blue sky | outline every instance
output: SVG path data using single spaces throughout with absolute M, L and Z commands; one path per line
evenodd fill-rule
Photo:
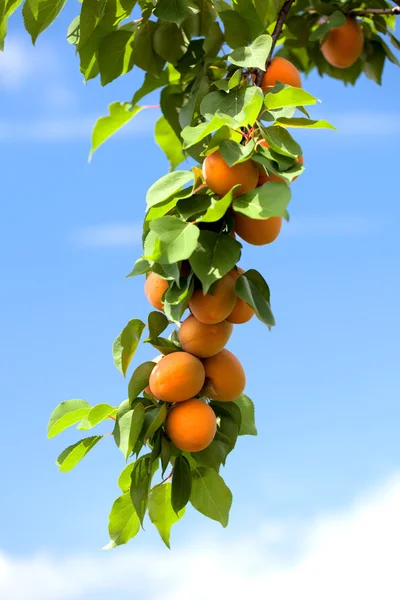
M 257 321 L 236 328 L 228 347 L 240 357 L 248 377 L 247 393 L 255 401 L 259 437 L 240 440 L 223 474 L 235 497 L 228 530 L 190 511 L 172 533 L 173 553 L 169 553 L 150 526 L 126 547 L 106 554 L 99 550 L 107 541 L 107 517 L 112 501 L 118 496 L 117 478 L 124 465 L 122 456 L 107 438 L 72 473 L 58 474 L 54 460 L 61 449 L 79 438 L 74 430 L 50 441 L 46 439 L 47 418 L 55 405 L 65 398 L 83 398 L 93 403 L 119 404 L 126 396 L 126 383 L 111 362 L 111 342 L 130 318 L 145 318 L 149 309 L 143 294 L 143 280 L 124 280 L 140 251 L 140 227 L 147 187 L 167 170 L 167 162 L 154 142 L 152 130 L 158 111 L 145 111 L 123 132 L 100 149 L 88 166 L 91 126 L 113 100 L 129 100 L 143 76 L 139 69 L 103 89 L 96 80 L 84 86 L 73 51 L 63 35 L 76 10 L 72 5 L 32 49 L 18 19 L 11 23 L 8 47 L 0 59 L 1 271 L 0 324 L 3 341 L 0 350 L 4 423 L 0 459 L 3 481 L 0 509 L 3 517 L 0 533 L 0 597 L 4 600 L 90 600 L 117 599 L 120 591 L 140 595 L 145 600 L 218 598 L 222 579 L 232 598 L 268 591 L 273 600 L 288 600 L 304 586 L 308 600 L 358 597 L 395 599 L 400 591 L 390 560 L 398 550 L 400 485 L 398 305 L 400 244 L 398 233 L 400 189 L 396 170 L 400 130 L 400 74 L 389 64 L 382 89 L 363 77 L 355 89 L 312 75 L 303 86 L 324 101 L 312 113 L 338 125 L 339 132 L 311 131 L 297 135 L 304 151 L 306 172 L 293 186 L 291 220 L 276 243 L 265 248 L 244 247 L 241 265 L 260 269 L 270 284 L 277 327 L 270 333 Z M 192 582 L 200 565 L 207 569 L 212 590 L 202 581 L 189 594 L 183 582 Z M 105 573 L 117 573 L 120 582 L 112 589 Z M 153 358 L 152 350 L 141 350 L 136 361 Z M 334 586 L 337 579 L 348 582 L 344 592 Z M 376 588 L 385 577 L 389 589 Z M 157 576 L 150 564 L 157 559 Z

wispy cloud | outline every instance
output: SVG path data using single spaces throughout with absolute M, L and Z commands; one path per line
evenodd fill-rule
M 59 59 L 52 46 L 45 42 L 34 48 L 30 42 L 27 36 L 22 37 L 9 36 L 6 41 L 5 51 L 0 53 L 0 90 L 8 92 L 16 92 L 38 77 L 43 80 L 56 73 L 59 65 Z
M 209 539 L 198 539 L 169 553 L 161 548 L 143 549 L 123 549 L 95 556 L 75 555 L 63 558 L 45 555 L 17 558 L 3 554 L 0 560 L 0 595 L 3 600 L 57 600 L 84 600 L 88 597 L 115 598 L 121 595 L 149 600 L 217 600 L 225 596 L 236 600 L 243 598 L 270 598 L 274 600 L 292 600 L 297 597 L 312 600 L 378 600 L 398 600 L 400 593 L 400 583 L 398 575 L 398 559 L 400 552 L 400 476 L 395 476 L 371 494 L 364 497 L 346 509 L 321 516 L 311 524 L 293 528 L 279 524 L 267 524 L 247 533 L 240 539 L 225 541 Z M 279 545 L 289 551 L 279 551 Z
M 111 223 L 101 225 L 85 227 L 75 232 L 72 237 L 74 242 L 78 245 L 88 247 L 120 247 L 137 245 L 141 243 L 142 228 L 140 223 L 113 224 Z

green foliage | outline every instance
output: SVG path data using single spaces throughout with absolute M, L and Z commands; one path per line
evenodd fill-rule
M 141 107 L 126 103 L 114 102 L 109 107 L 109 116 L 99 118 L 94 127 L 92 135 L 92 145 L 89 157 L 89 161 L 94 153 L 104 142 L 118 131 L 122 127 L 128 123 L 134 116 L 140 112 Z
M 151 469 L 150 458 L 148 454 L 138 459 L 134 464 L 131 475 L 131 479 L 130 496 L 137 515 L 142 526 L 143 526 L 143 520 L 147 509 L 149 492 L 150 490 L 152 476 Z
M 153 361 L 148 361 L 138 366 L 133 373 L 128 385 L 128 395 L 130 402 L 134 401 L 141 392 L 148 386 L 150 374 L 156 365 Z
M 118 370 L 125 376 L 130 363 L 135 353 L 141 338 L 145 325 L 140 319 L 132 319 L 128 323 L 121 333 L 116 339 L 113 344 L 113 355 L 114 363 Z
M 62 402 L 55 408 L 50 417 L 47 429 L 48 438 L 51 438 L 57 435 L 69 427 L 77 423 L 89 415 L 92 407 L 87 401 L 74 399 Z
M 132 410 L 125 413 L 121 416 L 117 417 L 113 434 L 115 442 L 127 460 L 136 445 L 144 423 L 145 415 L 145 408 L 142 403 L 138 403 Z
M 77 427 L 78 430 L 87 430 L 91 429 L 103 421 L 114 417 L 117 413 L 117 408 L 111 406 L 107 404 L 100 404 L 93 407 L 86 416 Z
M 192 489 L 190 497 L 190 501 L 194 508 L 204 515 L 219 522 L 224 527 L 228 526 L 229 513 L 232 502 L 232 496 L 231 492 L 220 475 L 213 469 L 205 467 L 199 467 L 192 470 Z
M 229 61 L 234 64 L 241 67 L 256 68 L 263 70 L 265 69 L 265 65 L 272 45 L 272 38 L 268 35 L 260 35 L 253 43 L 248 46 L 247 45 L 235 49 L 229 56 Z
M 100 440 L 104 436 L 92 436 L 83 439 L 65 449 L 58 457 L 56 463 L 60 471 L 65 472 L 72 470 Z
M 140 522 L 128 491 L 114 501 L 109 517 L 109 524 L 108 528 L 110 539 L 110 543 L 103 548 L 105 549 L 111 549 L 117 546 L 125 544 L 131 539 L 136 536 L 140 528 Z
M 25 27 L 28 32 L 31 36 L 33 44 L 35 43 L 40 33 L 41 33 L 50 26 L 57 17 L 65 5 L 66 0 L 26 0 L 23 7 L 23 16 Z
M 251 269 L 237 279 L 236 284 L 236 289 L 237 295 L 249 304 L 254 310 L 257 317 L 263 322 L 270 327 L 275 326 L 275 320 L 272 313 L 270 305 L 270 291 L 267 283 L 258 271 Z
M 172 525 L 179 521 L 183 516 L 185 512 L 184 508 L 177 513 L 177 512 L 173 510 L 171 500 L 171 484 L 167 482 L 163 484 L 155 486 L 149 493 L 148 506 L 148 511 L 150 520 L 156 527 L 162 539 L 168 548 L 170 548 L 170 532 Z
M 207 230 L 203 230 L 200 234 L 197 246 L 190 258 L 190 263 L 194 272 L 201 282 L 203 289 L 203 293 L 207 293 L 214 282 L 221 278 L 233 268 L 240 258 L 241 252 L 241 244 L 228 235 Z
M 275 216 L 284 216 L 286 212 L 291 196 L 290 188 L 286 183 L 274 182 L 268 182 L 250 192 L 234 199 L 233 204 L 234 210 L 248 217 L 255 219 L 266 219 Z
M 172 486 L 171 499 L 172 507 L 175 513 L 179 514 L 182 509 L 184 509 L 190 498 L 192 489 L 192 476 L 190 466 L 188 460 L 183 456 L 177 456 L 174 462 L 172 481 Z
M 254 404 L 250 398 L 244 394 L 242 394 L 233 402 L 239 407 L 241 414 L 241 421 L 239 429 L 239 435 L 250 435 L 257 436 L 257 431 L 255 423 L 255 413 Z

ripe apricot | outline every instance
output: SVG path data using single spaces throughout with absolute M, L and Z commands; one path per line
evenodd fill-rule
M 206 377 L 206 383 L 201 393 L 214 400 L 226 402 L 235 400 L 244 390 L 246 382 L 246 377 L 242 365 L 235 355 L 225 348 L 217 354 L 203 361 Z
M 196 290 L 193 294 L 189 302 L 189 306 L 192 313 L 200 322 L 207 324 L 215 324 L 224 321 L 231 312 L 236 302 L 235 284 L 233 279 L 228 273 L 217 282 L 213 294 L 209 293 L 204 295 L 201 289 Z
M 200 358 L 206 358 L 212 356 L 224 348 L 230 337 L 233 330 L 233 326 L 225 320 L 219 323 L 213 324 L 207 324 L 200 322 L 194 315 L 189 315 L 182 323 L 178 333 L 179 341 L 184 351 L 194 355 Z
M 177 448 L 187 452 L 197 452 L 202 450 L 208 446 L 213 440 L 216 432 L 216 417 L 214 412 L 210 406 L 201 399 L 193 398 L 172 407 L 168 414 L 166 421 L 166 430 L 170 438 Z
M 302 87 L 302 84 L 300 74 L 296 67 L 289 61 L 283 57 L 277 56 L 272 59 L 263 77 L 261 85 L 264 92 L 269 88 L 274 87 L 278 82 L 295 87 Z
M 228 323 L 241 324 L 248 322 L 252 318 L 254 314 L 254 310 L 241 298 L 237 298 L 235 305 L 232 311 L 227 318 Z M 241 267 L 237 267 L 237 271 L 233 270 L 229 274 L 234 278 L 235 283 L 239 276 L 245 272 Z
M 207 185 L 213 192 L 221 197 L 228 193 L 233 186 L 240 184 L 241 187 L 236 190 L 234 195 L 237 196 L 249 192 L 257 186 L 258 178 L 258 169 L 254 162 L 250 159 L 231 167 L 225 162 L 219 150 L 217 150 L 205 158 L 202 169 L 204 178 Z
M 235 217 L 235 231 L 242 239 L 253 245 L 259 246 L 271 243 L 277 238 L 280 232 L 282 224 L 282 217 L 276 216 L 265 219 L 252 219 L 236 212 Z
M 146 297 L 150 304 L 155 308 L 159 310 L 163 310 L 163 306 L 162 297 L 165 291 L 168 289 L 169 285 L 168 281 L 162 278 L 155 273 L 151 272 L 146 279 L 144 289 Z
M 346 17 L 346 23 L 340 27 L 331 29 L 329 32 L 325 41 L 321 46 L 321 52 L 328 63 L 338 68 L 347 68 L 354 64 L 360 56 L 362 52 L 364 43 L 364 36 L 363 31 L 359 23 L 354 19 L 350 17 Z
M 284 179 L 272 173 L 269 176 L 260 169 L 259 174 L 258 187 L 270 181 L 282 182 L 286 183 Z M 295 160 L 299 164 L 304 165 L 304 156 L 300 156 Z M 270 146 L 266 140 L 262 140 L 259 145 L 269 148 Z M 297 176 L 292 180 L 294 181 L 299 177 Z
M 151 373 L 149 381 L 149 387 L 153 396 L 167 402 L 180 402 L 191 398 L 199 393 L 204 383 L 205 376 L 204 367 L 199 359 L 185 352 L 174 352 L 163 357 L 155 367 Z

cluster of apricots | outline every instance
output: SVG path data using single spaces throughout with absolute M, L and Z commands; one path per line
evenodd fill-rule
M 173 443 L 182 450 L 190 452 L 197 452 L 207 447 L 215 437 L 217 423 L 214 411 L 202 398 L 223 402 L 232 402 L 244 391 L 246 379 L 243 367 L 235 355 L 225 348 L 233 330 L 233 324 L 248 322 L 254 314 L 253 309 L 235 294 L 235 281 L 244 270 L 238 268 L 225 275 L 216 283 L 213 293 L 204 294 L 200 288 L 194 292 L 189 302 L 190 315 L 181 323 L 178 336 L 183 351 L 169 354 L 155 359 L 156 364 L 150 376 L 149 385 L 146 391 L 155 398 L 172 404 L 166 420 L 166 430 Z M 154 273 L 150 273 L 145 282 L 145 294 L 151 305 L 159 310 L 163 309 L 162 297 L 169 283 Z
M 237 296 L 235 289 L 236 280 L 244 271 L 238 266 L 216 282 L 212 293 L 203 294 L 202 289 L 196 289 L 189 302 L 190 315 L 181 323 L 178 336 L 182 350 L 156 358 L 146 391 L 158 400 L 170 403 L 166 424 L 166 430 L 173 443 L 183 451 L 198 452 L 207 447 L 213 440 L 217 429 L 216 414 L 204 398 L 222 402 L 232 402 L 244 391 L 246 379 L 243 367 L 235 355 L 225 348 L 233 330 L 233 324 L 247 323 L 253 316 L 255 312 L 245 301 Z M 224 160 L 220 152 L 216 149 L 204 159 L 202 171 L 205 183 L 218 197 L 223 197 L 235 186 L 239 186 L 235 192 L 236 196 L 244 194 L 269 181 L 284 181 L 279 176 L 265 173 L 250 159 L 230 167 Z M 363 46 L 363 34 L 360 26 L 354 19 L 347 17 L 345 25 L 330 31 L 321 48 L 326 60 L 335 66 L 343 68 L 350 66 L 360 56 Z M 237 234 L 240 238 L 253 245 L 264 245 L 272 242 L 279 236 L 283 217 L 271 217 L 267 219 L 253 219 L 234 212 L 235 223 L 233 235 Z M 271 61 L 263 77 L 262 84 L 263 91 L 275 86 L 277 82 L 297 87 L 302 85 L 300 74 L 294 65 L 282 57 L 275 57 Z M 145 294 L 152 307 L 163 311 L 163 296 L 168 288 L 168 282 L 152 271 L 145 281 Z M 266 140 L 259 140 L 260 145 L 268 147 Z M 296 160 L 303 165 L 303 156 Z

